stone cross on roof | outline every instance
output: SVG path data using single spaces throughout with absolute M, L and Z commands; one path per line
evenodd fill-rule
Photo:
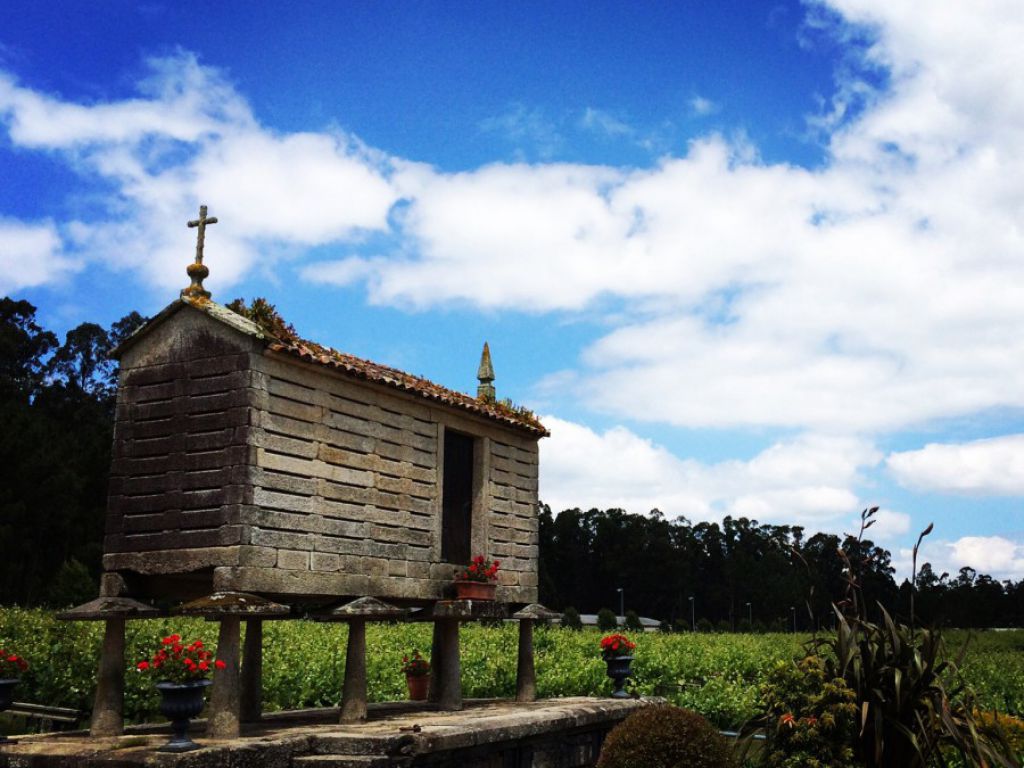
M 203 255 L 205 239 L 205 230 L 207 225 L 218 223 L 218 219 L 214 217 L 207 217 L 207 205 L 201 205 L 198 219 L 187 222 L 188 228 L 198 228 L 195 262 L 187 267 L 187 273 L 191 280 L 190 286 L 182 290 L 181 294 L 182 298 L 210 298 L 210 293 L 203 288 L 202 282 L 209 274 L 209 270 L 203 263 Z

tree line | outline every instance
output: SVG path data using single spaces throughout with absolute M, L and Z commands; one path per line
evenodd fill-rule
M 619 611 L 621 594 L 625 609 L 683 627 L 699 623 L 732 630 L 756 626 L 806 629 L 831 622 L 830 604 L 842 598 L 846 584 L 838 551 L 842 548 L 858 570 L 868 606 L 880 602 L 899 616 L 909 611 L 910 584 L 896 584 L 890 553 L 868 540 L 819 533 L 807 537 L 800 526 L 768 525 L 742 518 L 726 517 L 721 524 L 667 518 L 656 509 L 646 516 L 615 509 L 565 510 L 557 514 L 543 504 L 540 516 L 540 599 L 545 605 L 596 613 L 602 606 Z M 109 352 L 146 320 L 134 311 L 106 328 L 85 322 L 68 332 L 63 340 L 39 325 L 33 304 L 4 297 L 0 304 L 0 460 L 4 481 L 0 487 L 0 602 L 27 605 L 65 605 L 93 598 L 100 573 L 117 370 Z M 966 568 L 954 576 L 937 573 L 926 562 L 917 576 L 916 613 L 922 621 L 970 626 L 1024 626 L 1024 583 L 1001 582 Z
M 684 518 L 668 519 L 657 509 L 645 516 L 618 509 L 569 509 L 556 514 L 544 504 L 540 515 L 540 600 L 557 610 L 571 606 L 582 613 L 595 613 L 602 608 L 631 611 L 682 628 L 805 630 L 833 625 L 832 603 L 840 603 L 847 594 L 846 560 L 856 572 L 869 613 L 877 618 L 879 603 L 900 619 L 909 619 L 911 596 L 909 579 L 897 583 L 890 552 L 862 536 L 817 533 L 808 537 L 801 526 L 761 524 L 750 519 L 727 517 L 721 522 L 692 523 Z M 914 613 L 920 623 L 966 627 L 1024 626 L 1024 582 L 999 581 L 965 567 L 955 576 L 937 573 L 925 562 L 918 571 Z
M 86 322 L 67 332 L 63 342 L 38 324 L 34 305 L 6 297 L 0 300 L 0 464 L 4 468 L 0 499 L 0 592 L 4 603 L 62 605 L 95 597 L 101 558 L 116 386 L 116 365 L 108 353 L 145 320 L 134 311 L 108 328 Z

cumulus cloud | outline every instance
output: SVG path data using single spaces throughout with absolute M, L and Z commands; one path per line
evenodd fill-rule
M 1024 314 L 1018 286 L 1024 283 L 1024 232 L 1019 225 L 1024 196 L 1024 84 L 1009 74 L 1024 65 L 1017 41 L 1024 32 L 1024 13 L 1003 3 L 947 4 L 922 19 L 906 3 L 835 2 L 837 37 L 871 41 L 861 50 L 863 67 L 885 70 L 889 78 L 862 78 L 854 66 L 842 68 L 837 93 L 842 115 L 828 123 L 830 158 L 819 170 L 763 163 L 749 144 L 708 136 L 649 170 L 555 164 L 491 166 L 455 175 L 433 173 L 411 200 L 403 231 L 409 249 L 340 269 L 347 281 L 360 273 L 377 302 L 423 307 L 458 300 L 489 308 L 577 311 L 609 298 L 645 308 L 592 346 L 584 356 L 579 392 L 592 406 L 619 416 L 706 427 L 786 426 L 827 432 L 895 430 L 987 408 L 1024 406 Z
M 63 243 L 53 223 L 28 224 L 17 221 L 0 218 L 0 294 L 12 293 L 19 290 L 52 282 L 78 267 L 75 260 L 64 255 Z
M 1024 495 L 1024 435 L 1012 435 L 958 444 L 931 443 L 919 450 L 893 453 L 886 460 L 887 466 L 900 484 L 912 489 L 934 492 L 979 495 Z
M 181 285 L 183 257 L 188 257 L 188 238 L 183 235 L 183 211 L 194 211 L 199 203 L 208 203 L 221 220 L 216 231 L 218 257 L 211 282 L 223 287 L 235 282 L 259 257 L 264 263 L 297 248 L 358 240 L 365 231 L 386 231 L 388 213 L 399 196 L 390 181 L 390 159 L 341 131 L 280 135 L 258 124 L 247 103 L 220 71 L 200 64 L 192 54 L 182 52 L 174 56 L 148 60 L 149 75 L 138 85 L 139 97 L 84 105 L 22 87 L 10 75 L 0 74 L 0 120 L 14 145 L 28 149 L 45 149 L 61 154 L 76 171 L 112 186 L 116 193 L 106 198 L 106 216 L 66 222 L 68 245 L 77 253 L 116 268 L 142 269 L 145 280 L 166 289 Z
M 1014 540 L 1005 536 L 966 536 L 954 541 L 925 541 L 918 556 L 918 566 L 925 562 L 930 562 L 936 574 L 946 573 L 955 578 L 961 568 L 970 568 L 999 580 L 1007 579 L 1017 581 L 1024 578 L 1024 541 Z M 900 573 L 910 576 L 912 550 L 901 549 L 893 561 Z
M 635 513 L 645 513 L 656 507 L 669 516 L 683 515 L 693 520 L 713 520 L 729 515 L 826 527 L 842 526 L 860 502 L 854 489 L 861 471 L 876 464 L 881 456 L 869 442 L 857 438 L 804 435 L 772 444 L 751 459 L 707 463 L 677 457 L 671 451 L 619 425 L 600 433 L 580 424 L 549 416 L 543 419 L 553 435 L 541 443 L 540 497 L 555 510 L 571 507 L 620 507 Z
M 836 102 L 857 97 L 861 106 L 828 123 L 829 160 L 818 170 L 762 162 L 751 144 L 709 134 L 646 170 L 551 162 L 498 164 L 451 174 L 375 152 L 341 131 L 279 135 L 261 126 L 225 77 L 186 54 L 154 62 L 138 97 L 110 103 L 74 104 L 0 79 L 0 116 L 16 146 L 63 151 L 73 164 L 112 182 L 118 191 L 107 221 L 81 221 L 68 228 L 85 253 L 116 253 L 122 266 L 141 265 L 150 281 L 167 286 L 180 284 L 181 215 L 203 199 L 223 214 L 215 279 L 230 283 L 260 256 L 271 261 L 326 242 L 346 246 L 373 232 L 388 234 L 390 249 L 306 267 L 305 277 L 331 285 L 365 281 L 371 301 L 421 309 L 459 301 L 485 308 L 575 312 L 615 301 L 623 309 L 616 327 L 584 352 L 576 394 L 592 407 L 623 417 L 705 427 L 777 426 L 829 433 L 892 430 L 989 408 L 1024 406 L 1024 321 L 1021 211 L 1024 197 L 1024 82 L 1007 75 L 1023 67 L 1024 12 L 1003 3 L 945 4 L 923 18 L 904 2 L 835 0 L 825 17 L 861 65 L 839 70 Z M 537 109 L 516 105 L 482 127 L 554 151 L 562 138 Z M 620 132 L 626 125 L 593 108 L 584 116 L 593 127 Z M 146 243 L 145 254 L 103 249 L 112 243 Z M 861 77 L 866 68 L 887 72 L 886 79 Z

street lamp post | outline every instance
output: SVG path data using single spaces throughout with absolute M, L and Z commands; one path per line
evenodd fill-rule
M 745 603 L 748 608 L 748 622 L 750 626 L 749 628 L 752 630 L 752 603 L 749 601 Z
M 691 612 L 691 631 L 695 632 L 695 599 L 693 595 L 688 598 L 690 604 Z
M 793 629 L 794 635 L 797 631 L 797 625 L 795 607 L 791 605 L 790 609 L 792 615 Z
M 624 600 L 624 588 L 620 587 L 617 590 L 619 594 L 620 600 L 620 614 L 623 618 L 623 621 L 625 621 Z

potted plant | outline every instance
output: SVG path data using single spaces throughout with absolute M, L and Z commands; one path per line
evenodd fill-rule
M 0 712 L 5 711 L 12 705 L 14 689 L 19 682 L 21 673 L 28 669 L 28 663 L 22 658 L 15 654 L 4 649 L 0 649 Z M 7 741 L 6 737 L 0 734 L 0 742 Z
M 151 659 L 138 662 L 137 669 L 140 673 L 151 674 L 158 680 L 156 687 L 161 695 L 160 711 L 172 723 L 172 738 L 160 751 L 182 752 L 200 748 L 187 734 L 190 719 L 198 715 L 203 709 L 205 688 L 211 684 L 208 675 L 216 669 L 223 669 L 225 665 L 223 661 L 213 659 L 213 655 L 199 639 L 185 645 L 179 634 L 172 634 L 162 639 L 159 647 Z
M 473 600 L 490 601 L 494 600 L 496 587 L 497 575 L 500 565 L 498 560 L 491 561 L 483 555 L 477 555 L 472 560 L 470 564 L 457 573 L 455 582 L 457 598 L 461 600 Z
M 410 701 L 424 701 L 427 697 L 429 682 L 430 663 L 422 656 L 418 650 L 414 649 L 411 654 L 403 656 L 401 668 L 406 677 Z
M 637 646 L 625 636 L 616 632 L 602 638 L 600 644 L 602 655 L 607 667 L 606 673 L 614 682 L 613 698 L 630 698 L 629 694 L 624 691 L 625 680 L 631 675 L 632 650 Z

